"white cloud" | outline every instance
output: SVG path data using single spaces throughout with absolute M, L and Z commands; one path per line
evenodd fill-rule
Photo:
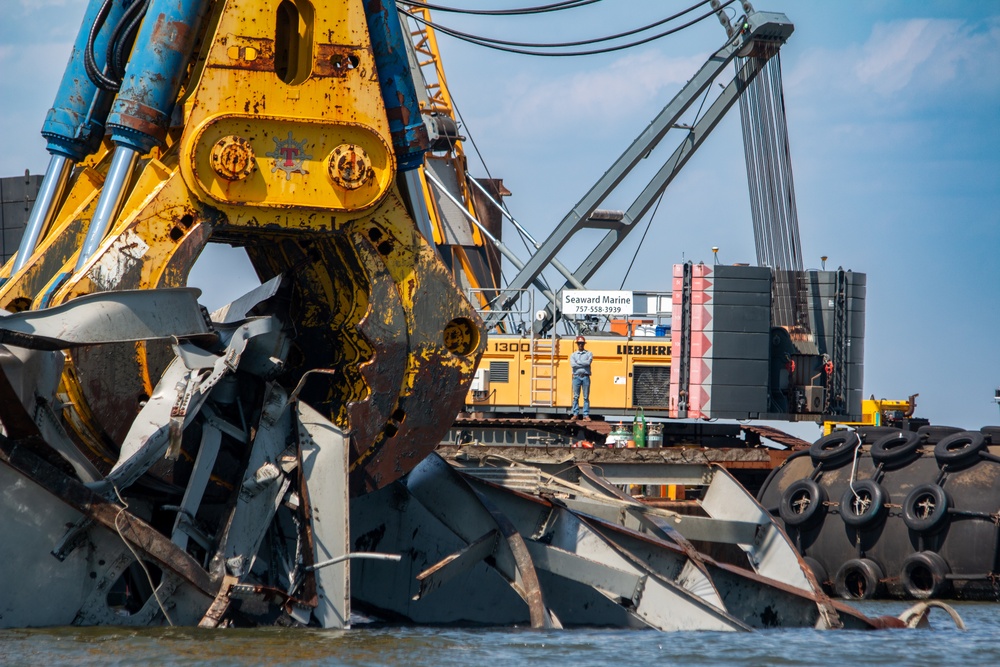
M 821 92 L 851 98 L 851 105 L 861 97 L 879 104 L 919 104 L 921 98 L 930 103 L 942 95 L 994 93 L 1000 90 L 1000 77 L 995 76 L 1000 67 L 1000 19 L 995 19 L 974 23 L 953 19 L 911 19 L 875 24 L 865 44 L 848 44 L 840 49 L 815 49 L 804 54 L 795 68 L 786 76 L 787 88 L 792 95 L 812 95 Z
M 869 40 L 862 50 L 861 58 L 856 62 L 853 69 L 860 83 L 883 94 L 892 94 L 906 87 L 915 75 L 934 54 L 937 47 L 950 36 L 955 34 L 960 25 L 959 21 L 933 21 L 926 19 L 916 19 L 886 24 L 875 25 Z
M 654 49 L 641 53 L 620 58 L 602 67 L 561 76 L 534 72 L 517 77 L 508 84 L 508 94 L 504 95 L 505 102 L 500 109 L 500 114 L 508 124 L 512 121 L 533 127 L 537 131 L 553 131 L 580 123 L 606 123 L 613 117 L 620 119 L 633 113 L 645 114 L 649 103 L 655 99 L 669 100 L 666 89 L 680 88 L 704 62 L 704 55 L 666 59 Z

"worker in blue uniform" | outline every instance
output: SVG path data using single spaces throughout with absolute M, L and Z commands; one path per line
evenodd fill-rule
M 591 376 L 591 368 L 593 353 L 585 349 L 586 339 L 582 336 L 577 336 L 575 340 L 577 348 L 570 356 L 570 364 L 573 375 L 572 382 L 572 391 L 573 395 L 571 420 L 575 420 L 579 418 L 578 407 L 578 400 L 582 392 L 582 421 L 589 421 L 589 396 Z

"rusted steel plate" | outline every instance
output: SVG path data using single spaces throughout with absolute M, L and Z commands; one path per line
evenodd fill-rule
M 369 241 L 357 233 L 353 237 L 359 255 L 368 274 L 370 285 L 370 306 L 358 328 L 373 347 L 373 359 L 363 364 L 359 370 L 369 389 L 369 395 L 363 400 L 350 402 L 347 409 L 352 435 L 352 460 L 361 456 L 387 428 L 398 428 L 390 420 L 398 402 L 408 363 L 408 342 L 407 320 L 399 290 L 388 270 Z
M 529 460 L 533 462 L 564 462 L 568 461 L 587 462 L 597 465 L 604 463 L 654 464 L 717 463 L 724 465 L 739 464 L 750 467 L 772 467 L 769 450 L 762 448 L 749 449 L 739 448 L 710 449 L 681 447 L 651 448 L 604 448 L 586 449 L 566 447 L 514 446 L 439 445 L 437 451 L 442 457 L 448 459 L 461 456 L 470 459 L 478 459 L 493 456 L 505 457 L 517 460 Z
M 742 425 L 740 430 L 758 435 L 795 450 L 799 449 L 808 448 L 811 444 L 801 439 L 784 432 L 776 428 L 758 425 Z

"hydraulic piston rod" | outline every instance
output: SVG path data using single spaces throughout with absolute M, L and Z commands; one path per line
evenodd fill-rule
M 124 0 L 92 0 L 88 6 L 52 107 L 48 112 L 40 134 L 47 139 L 47 151 L 52 155 L 20 243 L 13 266 L 14 274 L 26 265 L 41 235 L 48 227 L 58 210 L 75 162 L 94 152 L 101 143 L 105 130 L 105 122 L 113 96 L 97 87 L 85 72 L 85 53 L 92 43 L 94 53 L 106 53 L 114 27 L 125 13 Z
M 116 147 L 115 155 L 96 210 L 78 258 L 75 270 L 80 271 L 97 249 L 120 211 L 127 189 L 128 178 L 139 156 L 164 143 L 172 112 L 205 8 L 205 0 L 154 0 L 147 11 L 136 41 L 145 47 L 134 54 L 126 66 L 120 90 L 111 109 L 107 124 Z

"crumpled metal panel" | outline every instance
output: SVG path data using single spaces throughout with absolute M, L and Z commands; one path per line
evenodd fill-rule
M 38 350 L 64 350 L 89 345 L 181 338 L 198 338 L 211 341 L 216 338 L 210 322 L 197 300 L 201 291 L 193 288 L 176 288 L 172 289 L 119 291 L 82 296 L 62 305 L 42 310 L 25 311 L 0 318 L 0 342 Z

